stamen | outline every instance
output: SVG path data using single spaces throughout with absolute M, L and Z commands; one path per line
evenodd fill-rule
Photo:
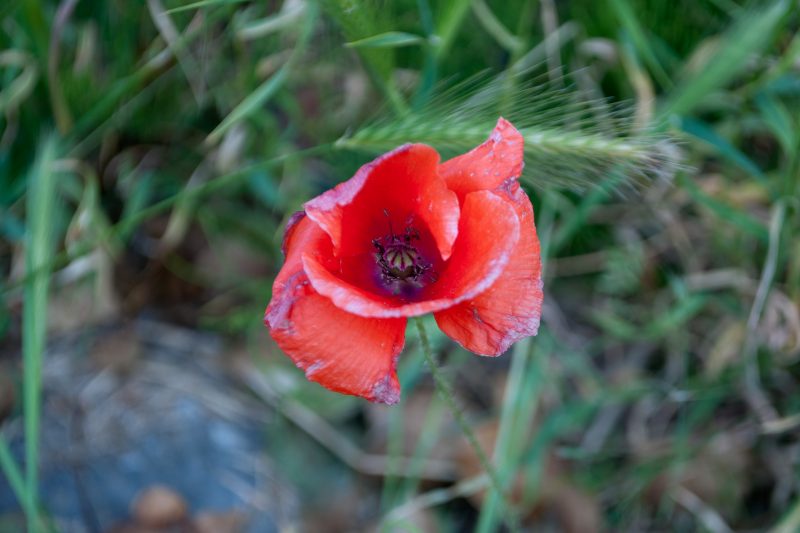
M 425 260 L 419 250 L 412 242 L 420 239 L 420 232 L 409 223 L 414 219 L 410 218 L 402 236 L 395 234 L 388 209 L 384 209 L 383 213 L 387 216 L 389 227 L 389 235 L 372 240 L 372 244 L 376 249 L 376 261 L 381 269 L 381 276 L 385 284 L 390 287 L 395 294 L 413 287 L 419 288 L 426 284 L 436 282 L 438 276 L 433 269 L 433 265 Z
M 388 221 L 389 228 L 391 237 L 394 237 L 394 232 L 392 227 L 392 223 L 388 209 L 384 208 L 383 211 Z

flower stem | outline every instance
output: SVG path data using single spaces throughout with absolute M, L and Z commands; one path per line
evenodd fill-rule
M 483 469 L 490 479 L 492 487 L 500 498 L 502 506 L 505 510 L 505 518 L 512 532 L 520 529 L 517 516 L 508 502 L 498 476 L 495 470 L 477 439 L 474 432 L 466 420 L 463 412 L 458 406 L 451 386 L 442 373 L 433 355 L 422 318 L 413 319 L 416 324 L 424 356 L 430 369 L 438 393 L 447 405 L 460 429 L 476 454 Z

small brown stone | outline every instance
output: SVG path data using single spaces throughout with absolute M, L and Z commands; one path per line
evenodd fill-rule
M 138 524 L 148 527 L 158 528 L 176 525 L 187 518 L 187 505 L 184 499 L 172 489 L 164 486 L 151 486 L 137 496 L 132 506 L 132 514 Z

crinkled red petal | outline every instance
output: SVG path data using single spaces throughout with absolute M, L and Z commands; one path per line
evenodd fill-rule
M 448 160 L 439 166 L 440 175 L 444 178 L 449 188 L 462 199 L 470 192 L 481 190 L 493 190 L 509 179 L 521 176 L 524 160 L 524 141 L 522 136 L 514 126 L 501 117 L 488 139 L 479 146 L 464 154 Z
M 406 319 L 369 319 L 351 314 L 338 308 L 328 299 L 315 292 L 303 270 L 301 257 L 304 253 L 322 260 L 330 256 L 332 247 L 329 237 L 309 218 L 301 217 L 288 226 L 284 243 L 286 261 L 273 286 L 273 296 L 265 314 L 265 322 L 278 346 L 305 372 L 308 379 L 319 383 L 330 390 L 363 397 L 371 401 L 393 404 L 399 402 L 400 388 L 396 373 L 396 360 L 403 348 Z
M 318 293 L 331 299 L 336 306 L 351 313 L 366 317 L 400 317 L 415 316 L 447 308 L 465 300 L 472 299 L 490 287 L 504 270 L 515 250 L 519 235 L 519 221 L 512 204 L 495 193 L 487 191 L 479 191 L 466 195 L 458 230 L 458 237 L 451 256 L 438 274 L 438 280 L 426 286 L 415 302 L 405 302 L 390 295 L 383 296 L 354 285 L 342 279 L 326 266 L 321 258 L 310 253 L 303 255 L 303 264 L 311 284 Z
M 520 237 L 510 261 L 501 275 L 489 289 L 475 297 L 458 305 L 435 313 L 437 323 L 442 331 L 469 351 L 483 355 L 496 356 L 504 352 L 515 342 L 526 337 L 536 335 L 539 327 L 543 297 L 541 270 L 540 247 L 534 223 L 533 208 L 526 194 L 515 181 L 509 181 L 497 191 L 514 207 L 520 226 Z
M 349 256 L 373 251 L 371 241 L 389 233 L 391 222 L 397 228 L 405 228 L 410 220 L 421 220 L 434 239 L 442 259 L 449 258 L 458 231 L 459 211 L 458 199 L 437 173 L 439 154 L 429 146 L 418 144 L 408 144 L 385 154 L 360 168 L 352 178 L 306 203 L 305 211 L 331 238 L 336 256 Z

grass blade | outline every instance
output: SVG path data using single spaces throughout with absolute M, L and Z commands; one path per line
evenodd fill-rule
M 795 130 L 796 115 L 794 115 L 776 98 L 761 94 L 756 99 L 756 104 L 762 116 L 764 121 L 778 140 L 787 156 L 793 155 L 797 145 L 798 136 Z
M 538 398 L 535 397 L 539 382 L 538 361 L 532 361 L 532 342 L 530 338 L 517 343 L 514 350 L 500 417 L 500 423 L 493 456 L 502 488 L 506 490 L 513 481 L 521 455 L 520 444 L 525 442 L 532 418 L 532 414 L 535 410 Z M 490 487 L 480 513 L 477 531 L 487 533 L 496 530 L 500 511 L 500 495 Z
M 0 435 L 0 466 L 11 488 L 22 506 L 24 507 L 28 504 L 28 499 L 26 495 L 26 488 L 25 481 L 23 474 L 12 455 L 7 443 Z M 27 515 L 35 514 L 35 509 L 32 514 L 26 506 L 25 511 Z
M 349 0 L 321 0 L 320 4 L 327 15 L 331 17 L 341 29 L 347 41 L 352 42 L 390 31 L 391 27 L 391 15 L 390 4 L 369 0 L 361 2 L 353 2 Z M 394 65 L 394 50 L 390 48 L 355 47 L 376 87 L 384 94 L 395 113 L 402 116 L 406 111 L 407 105 L 393 80 Z
M 38 70 L 34 59 L 26 53 L 18 50 L 6 50 L 0 53 L 0 68 L 5 67 L 17 67 L 23 69 L 18 75 L 0 91 L 0 112 L 4 113 L 10 110 L 15 110 L 31 93 L 35 87 L 38 77 Z
M 350 42 L 344 44 L 346 47 L 355 48 L 394 48 L 420 44 L 425 42 L 424 38 L 418 35 L 395 31 L 391 31 Z
M 707 143 L 715 149 L 720 156 L 733 163 L 738 166 L 750 175 L 762 182 L 766 182 L 766 178 L 760 168 L 747 156 L 703 122 L 692 118 L 683 118 L 681 121 L 681 130 L 688 134 Z
M 231 127 L 261 107 L 281 88 L 288 77 L 289 71 L 302 53 L 309 41 L 316 19 L 316 11 L 313 7 L 313 4 L 309 4 L 305 21 L 298 41 L 294 47 L 291 56 L 278 72 L 264 82 L 260 86 L 241 101 L 206 138 L 206 143 L 215 145 Z
M 716 52 L 706 64 L 690 73 L 676 88 L 661 110 L 661 114 L 665 117 L 674 114 L 680 115 L 688 113 L 712 92 L 722 87 L 747 65 L 748 58 L 761 52 L 772 40 L 780 23 L 789 9 L 790 3 L 785 0 L 779 0 L 766 9 L 759 12 L 744 12 L 737 22 L 722 38 Z
M 29 177 L 27 204 L 26 273 L 31 275 L 24 289 L 23 328 L 23 403 L 26 465 L 25 472 L 25 508 L 29 525 L 32 531 L 38 530 L 38 518 L 34 513 L 38 506 L 38 478 L 39 440 L 41 405 L 41 374 L 46 336 L 47 312 L 47 296 L 51 273 L 44 267 L 52 262 L 53 248 L 54 211 L 56 206 L 56 174 L 53 166 L 56 156 L 56 140 L 52 137 L 45 140 Z
M 768 243 L 768 232 L 765 226 L 759 221 L 744 211 L 738 210 L 734 207 L 705 193 L 691 178 L 681 176 L 679 183 L 689 194 L 697 204 L 704 206 L 717 216 L 720 220 L 734 225 L 743 231 L 748 233 L 756 237 L 765 244 Z
M 500 22 L 483 0 L 474 0 L 471 5 L 476 18 L 486 31 L 494 38 L 497 43 L 503 47 L 510 53 L 514 54 L 520 52 L 524 44 Z
M 205 7 L 214 7 L 222 5 L 227 5 L 241 3 L 245 2 L 247 0 L 201 0 L 173 8 L 166 11 L 167 14 L 176 13 L 189 10 L 199 9 Z
M 441 62 L 445 59 L 465 16 L 470 8 L 471 0 L 454 0 L 445 4 L 446 8 L 437 25 L 437 35 L 439 38 L 439 44 L 436 50 L 437 59 Z
M 428 101 L 431 95 L 438 76 L 438 70 L 435 49 L 434 26 L 432 13 L 428 0 L 417 0 L 418 10 L 422 28 L 427 40 L 427 45 L 423 47 L 423 52 L 424 56 L 423 60 L 422 75 L 413 99 L 413 105 L 415 109 L 422 108 Z
M 671 87 L 671 80 L 659 61 L 650 43 L 651 41 L 646 34 L 633 9 L 626 0 L 612 0 L 610 4 L 618 19 L 623 28 L 627 31 L 637 51 L 648 66 L 653 74 L 661 85 L 665 87 Z

